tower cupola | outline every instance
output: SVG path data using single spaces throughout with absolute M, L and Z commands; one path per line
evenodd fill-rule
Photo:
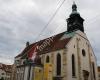
M 70 32 L 77 30 L 79 30 L 83 32 L 84 32 L 83 22 L 84 20 L 77 11 L 77 4 L 76 6 L 75 1 L 72 6 L 72 12 L 67 20 L 67 31 Z

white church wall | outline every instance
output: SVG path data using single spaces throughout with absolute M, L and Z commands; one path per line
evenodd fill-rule
M 91 62 L 94 62 L 95 68 L 96 80 L 98 80 L 98 76 L 97 73 L 98 75 L 97 66 L 97 62 L 96 64 L 97 61 L 96 56 L 95 56 L 92 48 L 90 44 L 89 47 L 90 45 L 89 49 L 90 48 L 91 60 Z
M 67 45 L 67 56 L 66 54 L 67 58 L 67 72 L 66 76 L 67 74 L 67 79 L 70 80 L 78 80 L 78 66 L 77 55 L 77 51 L 76 47 L 77 49 L 76 38 L 74 36 Z M 75 76 L 72 76 L 72 55 L 76 56 L 75 57 L 75 69 L 76 73 L 75 71 Z
M 80 61 L 81 67 L 80 65 L 81 69 L 81 74 L 80 74 L 82 78 L 83 79 L 84 79 L 83 76 L 83 70 L 85 70 L 89 72 L 90 72 L 90 67 L 89 63 L 90 65 L 89 60 L 88 46 L 87 44 L 89 42 L 83 37 L 85 36 L 80 37 L 82 36 L 78 36 L 79 40 L 80 38 L 79 43 L 79 49 Z M 85 57 L 82 53 L 82 50 L 85 50 Z M 90 77 L 90 76 L 89 75 L 89 77 Z
M 80 59 L 81 59 L 81 68 L 82 70 L 86 70 L 89 71 L 89 80 L 91 80 L 93 76 L 93 75 L 91 75 L 91 61 L 93 61 L 95 65 L 95 71 L 97 71 L 97 68 L 96 68 L 96 59 L 95 59 L 95 56 L 93 52 L 92 47 L 88 45 L 90 45 L 90 43 L 87 38 L 86 35 L 82 35 L 82 33 L 78 34 L 77 36 L 80 40 L 79 40 L 79 48 L 80 48 Z M 86 53 L 86 56 L 84 56 L 82 55 L 82 49 L 84 49 Z M 82 75 L 81 76 L 83 76 L 83 73 L 81 71 Z M 91 54 L 92 54 L 92 58 L 91 58 Z M 94 75 L 97 76 L 97 74 Z M 97 80 L 97 79 L 94 79 L 94 80 Z M 81 35 L 80 34 L 81 34 Z M 95 72 L 96 73 L 96 72 Z
M 97 77 L 97 64 L 96 63 L 97 61 L 96 61 L 96 58 L 90 43 L 89 41 L 85 41 L 85 39 L 84 38 L 82 38 L 83 39 L 82 41 L 86 43 L 84 43 L 86 45 L 87 48 L 86 49 L 88 48 L 90 50 L 87 53 L 90 54 L 90 59 L 91 61 L 89 62 L 89 66 L 91 64 L 90 62 L 94 62 L 94 66 L 95 66 L 95 73 L 94 73 L 96 77 L 96 79 L 93 80 L 98 80 L 98 77 Z M 90 80 L 92 79 L 93 76 L 93 72 L 92 75 L 90 75 L 91 77 Z M 92 71 L 91 67 L 89 67 L 90 71 Z M 87 58 L 89 57 L 89 55 L 87 55 L 88 57 Z M 84 40 L 84 41 L 83 40 Z M 91 65 L 92 66 L 92 65 Z M 92 68 L 93 68 L 93 67 Z
M 80 75 L 81 79 L 83 79 L 83 70 L 85 70 L 89 72 L 90 72 L 90 64 L 89 53 L 88 46 L 89 42 L 86 36 L 87 35 L 85 35 L 82 33 L 78 34 L 80 33 L 78 31 L 77 35 L 74 36 L 71 41 L 67 44 L 67 48 L 68 52 L 67 53 L 69 54 L 66 55 L 68 59 L 67 60 L 67 65 L 68 63 L 67 68 L 67 73 L 68 71 L 67 76 L 68 78 L 66 79 L 71 80 L 78 80 Z M 75 57 L 75 62 L 76 76 L 73 77 L 72 74 L 72 66 L 71 57 L 73 53 Z M 79 51 L 80 61 L 79 60 L 80 64 L 80 71 L 81 73 L 78 72 L 79 70 L 78 71 L 79 67 L 78 61 L 77 46 L 77 37 L 79 40 L 79 44 L 78 42 L 79 47 Z M 95 74 L 97 77 L 96 73 L 97 75 L 96 64 L 96 60 L 94 55 L 91 56 L 93 56 L 93 59 L 90 60 L 93 60 L 95 63 L 95 68 L 96 74 Z M 86 54 L 84 57 L 82 54 L 82 49 L 84 49 Z M 91 76 L 90 74 L 88 79 L 91 80 Z M 91 53 L 93 54 L 93 52 L 91 48 L 90 49 Z

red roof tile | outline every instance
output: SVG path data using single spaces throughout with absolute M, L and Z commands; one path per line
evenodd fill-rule
M 13 65 L 9 65 L 3 64 L 1 62 L 0 67 L 0 69 L 4 70 L 6 72 L 11 72 L 12 66 Z

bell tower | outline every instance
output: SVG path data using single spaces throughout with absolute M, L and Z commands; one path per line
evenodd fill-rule
M 72 12 L 67 20 L 67 32 L 71 32 L 76 30 L 80 30 L 80 31 L 84 32 L 84 29 L 83 24 L 84 20 L 77 11 L 77 4 L 76 6 L 75 1 L 72 6 Z

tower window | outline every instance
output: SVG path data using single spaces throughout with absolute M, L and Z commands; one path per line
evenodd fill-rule
M 57 62 L 56 69 L 57 76 L 60 75 L 61 75 L 61 55 L 59 54 L 57 54 L 57 60 L 56 64 Z
M 46 59 L 46 63 L 49 63 L 50 61 L 49 56 L 47 56 Z
M 84 49 L 82 49 L 82 55 L 85 56 L 86 56 L 86 53 Z
M 72 76 L 75 76 L 75 57 L 76 56 L 72 55 Z

